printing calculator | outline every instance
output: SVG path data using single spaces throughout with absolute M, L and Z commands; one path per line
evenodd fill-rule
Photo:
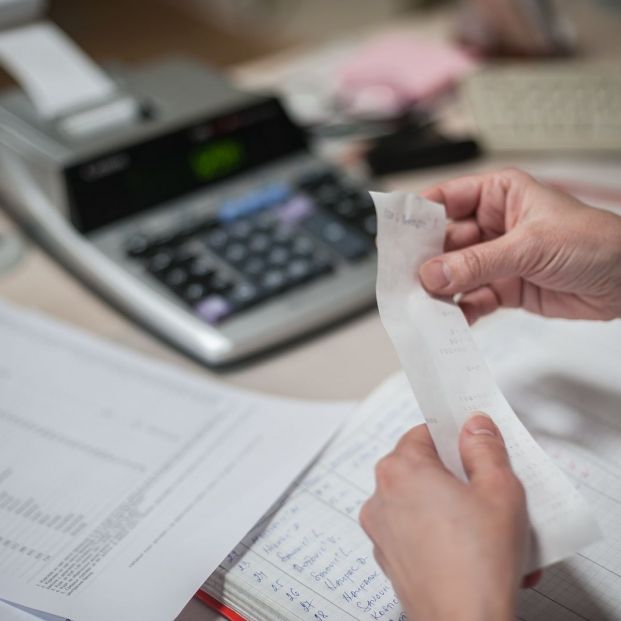
M 49 252 L 87 285 L 139 324 L 197 360 L 214 367 L 228 365 L 349 316 L 374 303 L 376 263 L 375 245 L 376 217 L 366 182 L 320 159 L 309 146 L 304 133 L 291 119 L 276 97 L 242 92 L 216 73 L 187 59 L 170 59 L 119 72 L 114 76 L 125 92 L 140 102 L 143 113 L 135 122 L 104 130 L 70 132 L 81 124 L 39 119 L 24 94 L 16 90 L 0 97 L 0 186 L 6 207 Z

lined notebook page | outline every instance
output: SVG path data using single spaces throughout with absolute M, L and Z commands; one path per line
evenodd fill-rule
M 621 322 L 599 323 L 551 321 L 515 313 L 482 325 L 475 333 L 508 400 L 536 438 L 588 499 L 606 539 L 546 571 L 541 585 L 521 594 L 518 618 L 524 621 L 612 621 L 621 618 L 621 419 L 621 398 L 619 356 L 621 349 Z M 311 470 L 294 487 L 285 501 L 268 514 L 225 559 L 204 587 L 212 595 L 246 614 L 249 621 L 275 619 L 348 619 L 394 621 L 405 618 L 392 589 L 373 558 L 372 547 L 357 522 L 358 510 L 374 487 L 373 468 L 378 459 L 391 449 L 404 431 L 422 419 L 403 375 L 390 379 L 362 404 L 345 428 Z

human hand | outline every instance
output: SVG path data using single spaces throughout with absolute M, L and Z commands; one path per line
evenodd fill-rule
M 442 465 L 426 425 L 417 426 L 404 435 L 393 452 L 379 462 L 376 468 L 376 491 L 360 511 L 360 523 L 374 543 L 376 559 L 392 583 L 410 621 L 506 621 L 514 619 L 516 592 L 521 583 L 529 544 L 529 533 L 525 497 L 522 485 L 512 471 L 504 443 L 498 429 L 488 416 L 480 414 L 467 420 L 460 437 L 460 451 L 469 482 L 464 484 Z M 531 586 L 541 576 L 539 571 L 525 579 L 524 586 Z
M 422 283 L 429 292 L 443 296 L 461 294 L 460 305 L 470 323 L 500 307 L 519 307 L 549 317 L 608 320 L 621 316 L 621 216 L 590 207 L 571 197 L 540 183 L 522 171 L 510 170 L 459 178 L 428 189 L 422 194 L 427 198 L 445 205 L 448 217 L 454 221 L 448 224 L 444 254 L 421 265 L 419 273 Z

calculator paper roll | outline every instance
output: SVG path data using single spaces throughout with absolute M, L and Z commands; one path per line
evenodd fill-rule
M 50 22 L 39 22 L 0 32 L 0 62 L 7 71 L 11 73 L 31 99 L 39 114 L 44 118 L 53 118 L 73 110 L 81 106 L 89 105 L 113 96 L 117 89 L 112 80 L 65 35 L 63 31 Z
M 491 416 L 503 435 L 513 468 L 525 488 L 531 525 L 532 543 L 526 571 L 531 571 L 557 561 L 601 538 L 600 530 L 581 495 L 535 441 L 519 420 L 497 386 L 473 339 L 470 329 L 459 307 L 450 300 L 430 297 L 417 279 L 418 269 L 426 260 L 443 252 L 446 221 L 444 207 L 412 194 L 398 193 L 372 193 L 378 216 L 378 262 L 377 299 L 382 322 L 393 343 L 443 463 L 459 478 L 466 480 L 458 448 L 459 432 L 472 411 L 482 411 Z

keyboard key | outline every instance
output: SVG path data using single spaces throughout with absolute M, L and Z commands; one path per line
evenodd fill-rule
M 218 323 L 232 313 L 233 308 L 230 302 L 220 295 L 209 295 L 201 301 L 195 306 L 195 311 L 199 317 L 208 323 L 213 325 Z

